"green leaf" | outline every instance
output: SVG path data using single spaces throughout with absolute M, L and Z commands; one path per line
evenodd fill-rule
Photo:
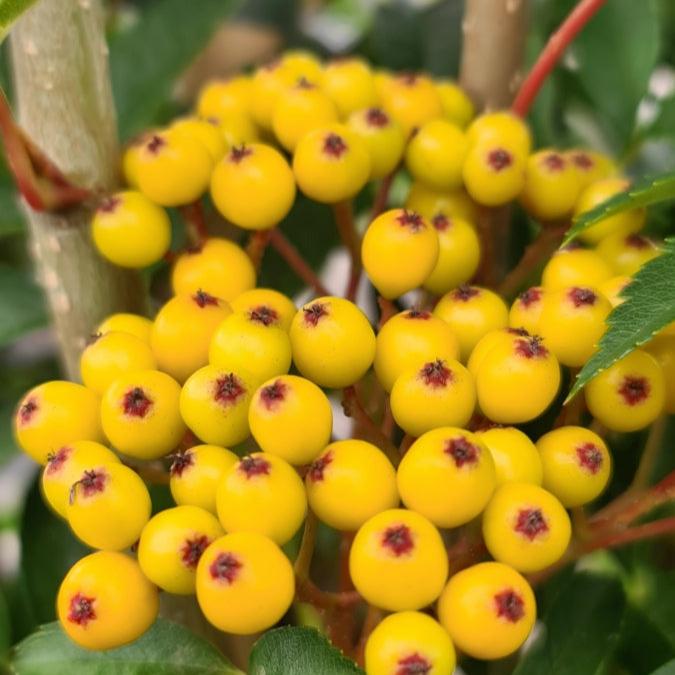
M 200 0 L 197 8 L 193 3 L 182 0 L 154 0 L 139 5 L 142 9 L 136 23 L 112 36 L 110 43 L 110 67 L 121 137 L 126 139 L 152 125 L 161 122 L 160 116 L 170 98 L 171 92 L 176 80 L 199 52 L 224 18 L 236 8 L 235 0 Z
M 23 270 L 0 264 L 0 348 L 7 345 L 28 331 L 45 326 L 48 320 L 42 293 L 29 274 Z
M 541 633 L 525 653 L 512 675 L 593 675 L 602 671 L 611 658 L 618 641 L 625 604 L 625 598 L 619 581 L 595 574 L 581 573 L 573 576 L 560 590 L 542 619 L 543 625 Z
M 669 661 L 651 673 L 651 675 L 675 675 L 675 659 Z
M 34 0 L 0 0 L 0 40 L 5 38 L 13 22 L 36 1 Z
M 608 327 L 593 355 L 582 368 L 567 398 L 567 402 L 575 395 L 595 376 L 629 353 L 636 347 L 648 341 L 659 330 L 675 319 L 675 237 L 665 240 L 663 254 L 645 264 L 634 276 L 632 281 L 622 292 L 624 302 L 613 310 L 607 318 Z
M 641 208 L 670 199 L 675 199 L 675 172 L 648 178 L 637 183 L 626 191 L 618 194 L 597 206 L 593 209 L 580 215 L 574 219 L 573 224 L 566 234 L 563 246 L 578 236 L 582 231 L 604 219 L 630 209 Z
M 7 651 L 11 643 L 11 626 L 10 622 L 9 609 L 5 600 L 4 594 L 0 591 L 0 662 L 1 664 Z
M 16 646 L 11 655 L 10 664 L 14 675 L 72 675 L 77 672 L 89 675 L 137 675 L 144 673 L 155 675 L 242 675 L 213 645 L 192 633 L 185 627 L 159 618 L 150 630 L 133 643 L 123 647 L 103 652 L 90 651 L 79 648 L 66 636 L 57 622 L 44 625 Z
M 346 675 L 363 674 L 362 670 L 329 643 L 326 637 L 313 628 L 283 627 L 268 632 L 255 643 L 249 662 L 249 675 Z

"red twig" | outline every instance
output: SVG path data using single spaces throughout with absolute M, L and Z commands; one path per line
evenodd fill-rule
M 548 76 L 564 53 L 566 49 L 576 36 L 605 3 L 607 0 L 580 0 L 580 1 L 555 32 L 549 39 L 534 65 L 523 82 L 512 104 L 512 111 L 522 117 L 526 116 L 537 94 Z
M 337 228 L 343 243 L 349 253 L 350 257 L 351 267 L 347 286 L 345 292 L 345 298 L 352 302 L 355 298 L 361 276 L 362 269 L 360 247 L 361 249 L 361 241 L 355 226 L 353 214 L 353 208 L 351 200 L 337 203 L 333 206 L 333 210 Z
M 385 210 L 388 202 L 389 195 L 397 169 L 394 169 L 391 173 L 384 177 L 380 183 L 374 200 L 370 219 L 373 220 Z
M 675 516 L 650 522 L 642 525 L 638 525 L 622 531 L 608 533 L 607 535 L 593 538 L 582 550 L 582 555 L 595 550 L 607 548 L 615 548 L 630 543 L 646 539 L 665 535 L 675 533 Z
M 378 296 L 378 304 L 380 309 L 380 313 L 379 328 L 380 328 L 391 318 L 397 313 L 396 307 L 392 301 L 384 298 L 382 296 Z
M 317 294 L 322 296 L 330 294 L 310 266 L 304 259 L 297 249 L 278 229 L 270 230 L 269 244 L 276 250 L 303 281 L 308 285 L 314 288 Z
M 298 579 L 296 586 L 297 595 L 300 599 L 308 602 L 317 607 L 325 609 L 339 609 L 352 607 L 361 601 L 361 597 L 357 591 L 338 592 L 340 593 L 323 591 L 308 579 Z
M 271 230 L 260 230 L 253 233 L 250 237 L 246 250 L 257 271 L 260 267 L 264 253 L 270 240 L 271 234 Z
M 193 243 L 198 245 L 204 242 L 208 237 L 208 229 L 205 220 L 202 204 L 199 200 L 181 207 L 180 212 L 188 228 L 188 234 Z

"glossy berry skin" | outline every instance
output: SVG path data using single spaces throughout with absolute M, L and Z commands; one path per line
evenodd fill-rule
M 438 607 L 439 621 L 448 632 L 455 646 L 468 655 L 483 660 L 500 659 L 516 651 L 525 641 L 533 628 L 536 617 L 536 603 L 534 594 L 526 579 L 509 566 L 496 562 L 483 562 L 465 569 L 452 576 L 441 596 Z
M 288 331 L 297 309 L 292 300 L 283 294 L 273 289 L 267 288 L 255 288 L 243 292 L 235 297 L 230 304 L 234 311 L 247 313 L 256 310 L 260 313 L 264 313 L 278 319 L 279 325 Z
M 614 274 L 619 275 L 632 276 L 646 263 L 661 254 L 659 247 L 651 240 L 636 233 L 627 235 L 620 233 L 606 236 L 597 246 L 597 252 L 611 268 Z
M 592 183 L 610 177 L 616 173 L 616 167 L 613 161 L 605 154 L 595 151 L 584 149 L 573 149 L 564 153 L 565 157 L 571 162 L 577 173 L 579 183 L 582 190 Z
M 149 493 L 145 484 L 135 472 L 120 463 L 109 463 L 83 472 L 73 484 L 69 500 L 66 507 L 66 514 L 69 525 L 77 537 L 90 547 L 105 550 L 123 550 L 134 544 L 138 539 L 143 528 L 150 518 L 151 504 Z
M 367 63 L 359 58 L 343 58 L 327 63 L 323 70 L 320 81 L 322 90 L 334 103 L 341 118 L 345 118 L 356 111 L 373 106 L 377 103 L 377 95 L 372 73 Z
M 437 526 L 445 528 L 458 526 L 468 522 L 481 513 L 492 494 L 495 486 L 495 468 L 490 452 L 476 434 L 454 427 L 441 427 L 428 432 L 416 440 L 402 459 L 397 472 L 398 487 L 403 503 L 409 508 L 423 515 Z
M 299 75 L 310 81 L 314 81 L 307 72 L 297 73 L 284 65 L 282 59 L 277 59 L 258 68 L 253 75 L 250 106 L 249 111 L 256 124 L 266 131 L 271 131 L 273 115 L 276 105 L 287 89 L 293 86 Z M 320 66 L 316 72 L 320 75 Z
M 138 547 L 138 561 L 145 576 L 162 590 L 176 594 L 187 595 L 195 592 L 196 569 L 201 555 L 214 540 L 224 535 L 224 531 L 214 515 L 196 506 L 178 506 L 161 511 L 151 518 L 142 531 Z
M 483 413 L 491 420 L 503 424 L 518 424 L 534 419 L 544 412 L 553 401 L 559 389 L 561 379 L 559 362 L 550 348 L 537 337 L 512 336 L 509 340 L 497 343 L 483 359 L 478 368 L 476 375 L 476 388 L 478 404 Z M 519 392 L 516 397 L 513 392 Z
M 210 364 L 234 370 L 245 369 L 256 381 L 261 382 L 275 376 L 287 373 L 291 364 L 291 344 L 288 334 L 281 325 L 279 318 L 266 312 L 258 312 L 257 308 L 246 312 L 235 312 L 223 320 L 214 332 L 211 340 L 208 354 Z
M 471 280 L 478 268 L 481 252 L 480 241 L 474 227 L 466 221 L 458 217 L 451 217 L 438 213 L 430 219 L 438 235 L 439 247 L 439 254 L 437 262 L 433 270 L 424 283 L 424 288 L 437 295 L 441 295 Z
M 351 199 L 363 188 L 370 176 L 371 166 L 370 154 L 366 142 L 347 126 L 337 123 L 318 126 L 300 139 L 296 147 L 293 159 L 293 172 L 298 185 L 303 193 L 315 201 L 331 204 Z
M 438 622 L 428 615 L 420 612 L 406 611 L 390 615 L 378 624 L 368 638 L 365 649 L 365 667 L 368 675 L 382 675 L 424 673 L 431 675 L 453 675 L 456 661 L 455 651 L 449 635 Z
M 156 459 L 167 454 L 176 448 L 186 430 L 179 411 L 180 385 L 167 374 L 154 370 L 147 370 L 125 374 L 114 381 L 106 391 L 101 402 L 101 418 L 103 429 L 112 446 L 124 454 L 139 459 Z
M 591 502 L 603 492 L 610 478 L 611 472 L 611 457 L 604 441 L 594 432 L 579 426 L 563 426 L 550 431 L 539 439 L 536 445 L 541 457 L 543 468 L 543 487 L 559 499 L 565 507 L 577 507 Z
M 212 337 L 220 323 L 232 313 L 229 304 L 203 291 L 197 291 L 191 294 L 178 295 L 167 302 L 158 312 L 153 323 L 151 338 L 151 347 L 160 369 L 170 375 L 179 382 L 183 382 L 194 372 L 208 363 L 209 348 Z
M 357 590 L 367 602 L 377 607 L 390 611 L 416 610 L 429 605 L 437 599 L 443 589 L 448 573 L 447 555 L 440 534 L 430 521 L 418 513 L 403 509 L 390 509 L 373 516 L 358 531 L 353 541 L 349 558 L 350 575 Z
M 527 160 L 525 168 L 525 182 L 520 197 L 521 202 L 530 215 L 542 222 L 558 221 L 567 217 L 571 214 L 579 195 L 580 185 L 577 172 L 573 164 L 564 154 L 552 149 L 544 149 L 530 155 Z
M 280 545 L 287 543 L 299 529 L 306 515 L 307 502 L 303 484 L 295 470 L 285 461 L 279 457 L 265 453 L 256 453 L 246 456 L 227 470 L 218 487 L 216 496 L 218 517 L 226 532 L 256 532 L 268 537 Z
M 645 224 L 646 214 L 644 208 L 625 210 L 617 215 L 608 217 L 585 229 L 579 235 L 581 240 L 589 244 L 597 244 L 605 237 L 611 234 L 620 233 L 626 235 L 640 231 Z M 593 183 L 584 189 L 579 196 L 574 212 L 576 216 L 591 210 L 611 197 L 627 190 L 630 186 L 629 181 L 621 178 L 607 178 Z
M 246 112 L 233 110 L 227 113 L 223 113 L 217 116 L 208 117 L 208 121 L 216 124 L 219 131 L 228 149 L 244 144 L 253 143 L 260 139 L 259 129 L 255 124 L 250 115 Z
M 390 461 L 378 447 L 361 440 L 345 440 L 332 443 L 315 459 L 306 475 L 305 481 L 309 505 L 321 521 L 338 530 L 354 532 L 370 518 L 381 512 L 398 506 L 399 500 L 396 482 L 396 473 Z M 349 506 L 345 505 L 345 494 L 349 494 Z
M 257 385 L 257 381 L 248 372 L 209 365 L 197 371 L 186 381 L 180 394 L 180 411 L 183 419 L 192 432 L 205 443 L 226 447 L 236 446 L 249 436 L 248 409 L 252 395 Z
M 291 563 L 278 546 L 268 538 L 253 532 L 227 534 L 213 542 L 202 555 L 197 569 L 196 582 L 197 599 L 202 612 L 210 623 L 220 630 L 237 635 L 246 635 L 265 630 L 279 621 L 290 607 L 295 593 L 295 581 Z
M 38 385 L 25 394 L 17 406 L 13 422 L 15 438 L 18 444 L 32 459 L 41 464 L 46 464 L 50 453 L 71 442 L 79 440 L 104 441 L 99 414 L 99 399 L 95 393 L 78 384 L 70 382 L 55 380 Z
M 474 347 L 483 336 L 493 330 L 505 327 L 508 322 L 508 309 L 502 298 L 492 291 L 478 286 L 460 286 L 442 297 L 435 308 L 433 314 L 447 323 L 456 335 L 460 346 L 460 357 L 462 361 L 466 361 Z
M 524 155 L 529 155 L 532 144 L 531 134 L 527 125 L 522 118 L 508 111 L 494 111 L 496 112 L 485 113 L 474 119 L 467 129 L 468 141 L 473 145 L 498 141 L 509 143 L 518 149 Z
M 609 279 L 598 286 L 598 290 L 605 296 L 612 306 L 614 308 L 621 304 L 624 300 L 622 296 L 624 288 L 632 281 L 632 277 L 620 275 Z
M 121 267 L 134 268 L 142 268 L 154 264 L 162 258 L 169 248 L 171 240 L 171 225 L 167 213 L 142 193 L 134 191 L 119 192 L 104 199 L 98 207 L 92 221 L 92 236 L 97 249 L 107 260 Z
M 61 583 L 56 602 L 58 619 L 65 633 L 79 646 L 91 650 L 105 650 L 119 647 L 134 641 L 149 629 L 156 619 L 159 608 L 159 597 L 157 588 L 144 576 L 137 562 L 126 554 L 108 551 L 101 551 L 85 556 L 74 564 Z
M 393 299 L 424 284 L 435 268 L 439 255 L 439 245 L 438 236 L 434 227 L 418 213 L 401 209 L 392 209 L 381 214 L 370 223 L 362 240 L 361 255 L 364 268 L 372 283 L 383 297 Z
M 42 493 L 49 505 L 61 517 L 66 518 L 66 509 L 72 485 L 82 476 L 84 471 L 88 469 L 96 469 L 105 464 L 116 463 L 120 461 L 113 452 L 99 443 L 88 441 L 74 441 L 62 447 L 50 454 L 41 476 L 41 483 Z
M 509 326 L 516 329 L 523 328 L 532 335 L 537 335 L 539 332 L 539 323 L 546 293 L 546 289 L 541 286 L 535 286 L 527 289 L 520 294 L 514 301 L 509 312 Z
M 433 188 L 441 190 L 450 190 L 459 188 L 462 184 L 462 168 L 469 146 L 467 139 L 461 128 L 450 122 L 442 119 L 436 119 L 425 123 L 410 140 L 406 152 L 406 166 L 415 179 Z
M 216 503 L 216 494 L 219 483 L 227 470 L 239 461 L 239 457 L 229 450 L 218 446 L 202 444 L 190 448 L 176 455 L 173 460 L 170 471 L 170 480 L 169 484 L 172 496 L 177 505 L 189 505 L 198 507 L 213 514 L 217 514 Z
M 179 256 L 174 266 L 172 276 L 172 286 L 175 294 L 191 294 L 201 290 L 228 302 L 244 292 L 255 287 L 256 275 L 255 270 L 250 258 L 242 248 L 229 240 L 217 238 L 209 238 L 199 247 L 188 251 Z
M 426 218 L 432 220 L 439 216 L 444 216 L 448 219 L 454 217 L 460 218 L 472 223 L 478 219 L 478 209 L 464 189 L 443 191 L 435 190 L 419 182 L 413 182 L 405 202 L 405 208 L 418 212 Z
M 109 332 L 120 332 L 129 333 L 149 344 L 152 327 L 152 321 L 145 317 L 130 313 L 116 313 L 108 317 L 98 325 L 93 334 L 104 335 Z
M 293 174 L 287 162 L 280 152 L 269 146 L 259 143 L 237 145 L 232 148 L 216 166 L 211 177 L 211 196 L 216 207 L 222 216 L 234 224 L 247 230 L 265 230 L 276 226 L 289 212 L 294 202 L 296 190 Z
M 117 332 L 110 332 L 94 339 L 83 351 L 80 358 L 80 371 L 83 383 L 90 389 L 99 395 L 103 395 L 110 384 L 121 375 L 134 371 L 155 369 L 157 364 L 150 346 L 142 340 L 129 333 Z
M 196 117 L 184 117 L 178 119 L 172 123 L 170 128 L 171 132 L 181 135 L 188 139 L 202 144 L 206 148 L 214 163 L 219 161 L 227 151 L 227 144 L 219 125 L 218 119 L 214 117 L 203 119 Z
M 644 346 L 644 350 L 646 351 L 657 360 L 663 372 L 665 385 L 665 400 L 664 411 L 669 414 L 675 413 L 675 336 L 669 335 L 662 335 L 654 338 Z
M 381 107 L 371 107 L 361 110 L 357 110 L 348 117 L 347 125 L 364 142 L 370 157 L 370 179 L 380 179 L 390 174 L 398 166 L 404 153 L 405 137 L 402 129 L 399 124 L 388 115 Z
M 558 499 L 539 486 L 522 483 L 507 483 L 498 488 L 483 513 L 483 538 L 490 554 L 498 561 L 506 564 L 521 572 L 532 573 L 546 568 L 558 561 L 566 551 L 571 537 L 571 526 L 569 516 Z
M 294 152 L 300 141 L 311 132 L 315 130 L 338 121 L 338 114 L 336 106 L 331 100 L 319 87 L 301 79 L 294 87 L 287 89 L 277 102 L 272 118 L 272 126 L 275 136 L 287 151 Z
M 375 354 L 375 335 L 365 314 L 354 304 L 341 298 L 326 296 L 307 303 L 297 312 L 291 325 L 290 336 L 294 363 L 301 375 L 321 387 L 330 388 L 343 388 L 354 384 L 365 374 L 372 364 Z
M 467 363 L 467 368 L 474 378 L 477 376 L 480 366 L 488 354 L 498 345 L 511 345 L 513 341 L 516 337 L 522 337 L 526 338 L 530 337 L 529 333 L 523 328 L 515 328 L 507 327 L 497 329 L 489 332 L 481 338 L 471 352 L 470 356 Z
M 475 109 L 471 100 L 458 84 L 449 80 L 436 81 L 436 90 L 440 97 L 444 117 L 458 126 L 463 129 L 470 123 L 475 113 Z
M 484 431 L 476 432 L 478 437 L 490 451 L 494 462 L 497 486 L 510 482 L 529 483 L 541 486 L 543 478 L 542 460 L 535 445 L 526 434 L 514 427 L 495 427 Z
M 542 286 L 547 290 L 554 291 L 573 286 L 598 286 L 613 276 L 612 269 L 596 251 L 577 247 L 572 247 L 557 250 L 549 260 L 542 273 Z
M 442 116 L 441 99 L 431 79 L 426 76 L 412 73 L 403 73 L 395 77 L 392 77 L 382 92 L 382 104 L 386 112 L 402 126 L 407 139 L 413 130 L 418 128 L 427 122 Z
M 459 344 L 452 330 L 445 321 L 434 316 L 429 311 L 406 310 L 389 319 L 380 329 L 377 336 L 374 364 L 374 369 L 378 380 L 385 390 L 390 392 L 397 378 L 407 370 L 422 367 L 425 363 L 440 359 L 451 361 L 457 360 L 459 355 Z
M 178 206 L 192 203 L 201 197 L 207 189 L 213 163 L 210 153 L 203 144 L 187 138 L 182 134 L 169 131 L 155 133 L 148 137 L 145 142 L 138 150 L 137 158 L 138 188 L 151 201 L 161 206 Z
M 395 421 L 407 434 L 417 437 L 435 428 L 446 426 L 464 427 L 469 421 L 475 409 L 476 397 L 474 378 L 464 366 L 457 361 L 447 361 L 439 359 L 403 372 L 396 380 L 391 392 L 390 400 L 392 413 Z
M 628 355 L 597 375 L 586 385 L 585 392 L 586 402 L 590 411 L 597 420 L 612 431 L 627 432 L 639 430 L 651 424 L 662 412 L 665 404 L 665 383 L 663 371 L 654 357 L 642 349 L 636 349 Z
M 207 82 L 200 90 L 197 101 L 197 111 L 200 116 L 205 118 L 212 117 L 218 117 L 223 114 L 233 111 L 246 111 L 250 104 L 252 87 L 251 79 L 243 75 L 224 79 L 217 79 Z
M 599 341 L 606 329 L 605 321 L 612 308 L 608 300 L 593 288 L 575 286 L 550 293 L 546 298 L 541 316 L 539 329 L 547 345 L 562 364 L 571 367 L 581 367 L 593 354 Z
M 330 442 L 333 418 L 331 404 L 322 390 L 309 380 L 293 375 L 283 375 L 264 382 L 255 392 L 249 408 L 248 417 L 252 435 L 262 450 L 280 457 L 290 463 L 296 465 L 303 465 L 312 462 Z

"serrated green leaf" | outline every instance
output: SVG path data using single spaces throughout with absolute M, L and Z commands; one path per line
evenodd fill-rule
M 330 644 L 326 637 L 314 629 L 302 627 L 284 627 L 268 632 L 257 641 L 253 648 L 249 663 L 249 675 L 363 675 L 363 671 L 358 666 Z
M 626 299 L 611 312 L 607 319 L 608 327 L 593 355 L 581 370 L 567 398 L 567 402 L 580 391 L 591 379 L 636 348 L 651 339 L 655 333 L 675 319 L 675 237 L 665 240 L 663 254 L 645 264 L 635 275 L 629 285 L 624 288 L 621 296 Z
M 620 193 L 600 204 L 595 208 L 576 217 L 566 235 L 562 245 L 564 246 L 577 237 L 582 231 L 604 219 L 630 209 L 641 208 L 660 202 L 675 198 L 675 173 L 668 174 L 647 178 L 635 184 L 627 191 Z
M 4 39 L 9 31 L 10 27 L 16 19 L 36 1 L 34 0 L 0 0 L 0 40 Z
M 14 648 L 10 658 L 10 666 L 14 675 L 72 675 L 77 672 L 89 675 L 137 675 L 144 673 L 155 675 L 243 675 L 213 645 L 192 633 L 186 627 L 159 618 L 150 630 L 133 643 L 123 647 L 103 652 L 90 651 L 79 648 L 66 636 L 57 622 L 44 625 Z
M 594 675 L 601 672 L 611 658 L 618 641 L 625 604 L 625 598 L 620 584 L 617 580 L 594 574 L 582 573 L 573 575 L 556 596 L 548 610 L 542 618 L 543 626 L 540 634 L 519 662 L 512 675 Z
M 42 293 L 29 274 L 23 270 L 0 264 L 0 347 L 5 346 L 28 331 L 45 326 L 48 321 Z

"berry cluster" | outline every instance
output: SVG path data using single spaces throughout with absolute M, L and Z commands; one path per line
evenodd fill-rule
M 535 597 L 525 574 L 542 571 L 564 557 L 572 533 L 568 510 L 598 498 L 610 481 L 612 456 L 600 435 L 578 424 L 559 424 L 533 442 L 518 426 L 542 416 L 557 401 L 564 369 L 577 369 L 590 358 L 630 275 L 660 250 L 639 232 L 646 218 L 640 209 L 602 220 L 581 235 L 590 248 L 570 247 L 553 254 L 536 285 L 508 304 L 495 290 L 473 284 L 482 248 L 476 227 L 479 210 L 517 200 L 544 227 L 555 226 L 627 187 L 609 158 L 591 151 L 532 150 L 529 130 L 521 119 L 505 111 L 476 117 L 467 96 L 453 83 L 418 75 L 375 72 L 358 58 L 323 64 L 306 53 L 291 53 L 252 74 L 210 84 L 201 92 L 195 115 L 142 135 L 124 153 L 123 170 L 129 189 L 102 200 L 92 222 L 93 238 L 102 255 L 120 266 L 145 267 L 163 258 L 172 242 L 168 207 L 189 207 L 209 193 L 213 206 L 229 223 L 249 231 L 275 228 L 293 206 L 297 187 L 312 200 L 335 205 L 356 196 L 369 181 L 390 176 L 403 162 L 413 180 L 405 205 L 376 214 L 361 237 L 360 260 L 384 307 L 400 304 L 375 331 L 365 313 L 348 297 L 318 296 L 297 309 L 292 300 L 275 290 L 256 287 L 256 267 L 245 251 L 232 241 L 211 237 L 176 256 L 172 271 L 173 297 L 150 319 L 117 313 L 100 324 L 80 360 L 83 385 L 58 380 L 35 387 L 19 404 L 14 424 L 19 445 L 43 467 L 44 497 L 84 543 L 97 551 L 74 564 L 58 594 L 58 615 L 66 634 L 83 647 L 105 650 L 134 640 L 150 626 L 158 613 L 158 592 L 195 595 L 206 618 L 217 628 L 235 634 L 255 634 L 281 621 L 296 596 L 296 573 L 282 548 L 310 518 L 354 537 L 348 559 L 352 583 L 365 602 L 391 613 L 372 631 L 364 651 L 368 675 L 451 674 L 456 650 L 481 659 L 498 659 L 520 648 L 536 621 Z M 589 412 L 607 429 L 622 432 L 645 428 L 664 410 L 675 412 L 675 330 L 668 328 L 643 350 L 636 350 L 594 379 L 584 393 Z M 333 407 L 325 390 L 345 389 L 346 408 L 361 407 L 354 387 L 365 379 L 386 399 L 393 421 L 372 438 L 333 441 Z M 448 556 L 448 544 L 462 526 L 480 531 L 489 560 L 462 565 Z M 146 476 L 165 467 L 176 506 L 152 515 Z M 396 434 L 403 437 L 401 457 L 391 452 Z

